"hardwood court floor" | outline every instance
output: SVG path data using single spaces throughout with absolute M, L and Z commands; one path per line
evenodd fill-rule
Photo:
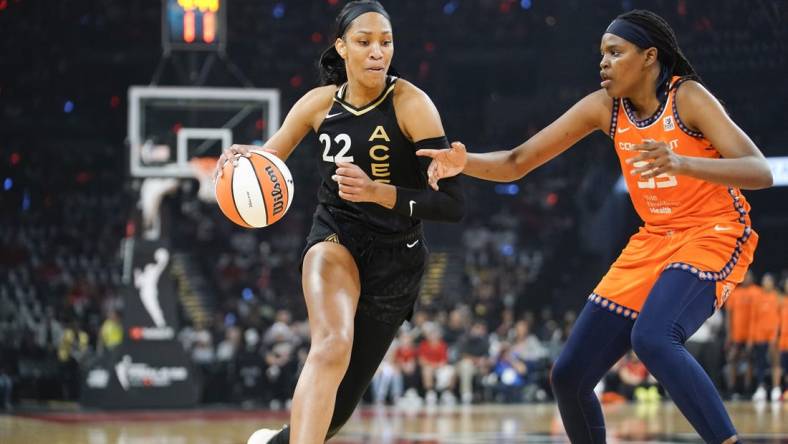
M 228 410 L 189 410 L 183 411 L 91 412 L 59 412 L 28 414 L 0 415 L 0 444 L 244 444 L 251 432 L 260 427 L 278 427 L 288 419 L 285 412 Z M 348 422 L 342 433 L 330 442 L 338 444 L 363 443 L 557 443 L 566 442 L 554 404 L 530 404 L 526 405 L 483 405 L 408 409 L 386 408 L 363 408 Z M 622 404 L 605 407 L 608 429 L 608 443 L 655 442 L 701 442 L 697 436 L 672 403 L 659 404 Z M 737 428 L 747 442 L 788 444 L 788 405 L 757 405 L 747 401 L 727 404 Z

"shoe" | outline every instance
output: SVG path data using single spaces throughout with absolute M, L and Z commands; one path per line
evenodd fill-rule
M 435 405 L 437 402 L 438 398 L 436 393 L 432 390 L 431 390 L 426 393 L 425 400 L 427 405 Z
M 652 386 L 647 389 L 646 395 L 646 399 L 649 401 L 654 402 L 658 402 L 661 400 L 661 396 L 656 386 Z
M 757 390 L 755 392 L 752 397 L 752 401 L 757 402 L 762 402 L 766 401 L 767 397 L 767 393 L 764 387 L 763 386 L 759 386 Z
M 462 402 L 465 406 L 466 405 L 472 404 L 473 400 L 473 393 L 471 392 L 467 392 L 462 394 Z
M 779 387 L 775 387 L 771 389 L 770 398 L 771 402 L 777 402 L 781 401 L 782 393 L 781 389 Z
M 452 392 L 447 390 L 447 391 L 442 392 L 440 398 L 441 404 L 445 406 L 453 406 L 457 404 L 457 400 L 455 396 Z
M 634 399 L 639 402 L 646 402 L 648 399 L 648 389 L 645 387 L 637 387 L 634 392 Z
M 275 430 L 273 429 L 264 429 L 266 428 L 255 431 L 249 438 L 246 444 L 265 444 L 269 442 L 275 435 L 279 433 L 282 429 Z

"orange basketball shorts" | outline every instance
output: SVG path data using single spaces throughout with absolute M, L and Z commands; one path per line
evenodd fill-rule
M 747 269 L 751 263 L 758 240 L 758 235 L 750 226 L 737 222 L 722 221 L 705 224 L 690 229 L 658 232 L 648 227 L 642 227 L 633 236 L 589 298 L 593 302 L 632 319 L 636 318 L 657 279 L 664 270 L 671 269 L 684 270 L 695 275 L 698 279 L 716 282 L 716 308 L 721 307 L 734 287 L 742 281 Z

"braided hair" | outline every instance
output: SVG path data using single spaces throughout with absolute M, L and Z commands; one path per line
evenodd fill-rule
M 660 74 L 657 83 L 657 97 L 662 97 L 667 94 L 671 78 L 677 75 L 689 80 L 694 80 L 702 84 L 703 82 L 680 48 L 674 31 L 664 19 L 655 13 L 647 10 L 634 10 L 618 15 L 617 19 L 625 20 L 642 28 L 648 33 L 658 51 L 658 60 L 661 66 Z

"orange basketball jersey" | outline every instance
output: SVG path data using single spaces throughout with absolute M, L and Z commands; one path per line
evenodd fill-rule
M 780 303 L 781 307 L 780 312 L 780 328 L 779 347 L 780 351 L 788 352 L 788 295 L 783 295 L 780 299 Z
M 751 315 L 750 330 L 748 340 L 757 343 L 762 343 L 774 341 L 779 330 L 780 319 L 780 307 L 778 294 L 773 291 L 767 291 L 757 286 L 757 291 L 754 293 L 751 305 Z
M 668 97 L 658 111 L 649 119 L 638 121 L 628 99 L 614 99 L 610 132 L 623 172 L 633 205 L 645 224 L 631 239 L 609 271 L 590 296 L 590 300 L 612 311 L 634 319 L 662 271 L 668 269 L 680 269 L 690 272 L 702 280 L 717 282 L 716 307 L 720 307 L 737 283 L 741 282 L 753 257 L 757 236 L 750 226 L 749 205 L 738 189 L 686 176 L 661 175 L 648 180 L 631 174 L 629 170 L 646 164 L 628 165 L 625 160 L 638 156 L 636 146 L 648 141 L 664 142 L 679 155 L 691 157 L 720 158 L 720 154 L 703 135 L 688 128 L 680 119 L 675 101 L 677 90 L 683 79 L 674 76 Z
M 675 100 L 677 90 L 681 82 L 680 77 L 674 77 L 668 98 L 660 109 L 650 118 L 643 121 L 637 121 L 628 99 L 615 100 L 611 130 L 611 134 L 633 204 L 640 217 L 652 231 L 662 231 L 691 228 L 710 221 L 735 221 L 750 225 L 748 215 L 749 205 L 738 189 L 686 176 L 678 177 L 666 174 L 650 179 L 643 179 L 636 175 L 628 174 L 631 169 L 646 165 L 645 161 L 634 166 L 626 164 L 626 160 L 641 154 L 633 148 L 648 141 L 666 142 L 674 152 L 684 156 L 711 158 L 722 157 L 703 135 L 689 129 L 681 120 L 678 114 Z
M 730 321 L 730 330 L 729 334 L 732 342 L 741 343 L 746 343 L 749 337 L 753 298 L 757 289 L 754 284 L 749 286 L 736 288 L 731 294 L 725 306 L 727 310 Z

